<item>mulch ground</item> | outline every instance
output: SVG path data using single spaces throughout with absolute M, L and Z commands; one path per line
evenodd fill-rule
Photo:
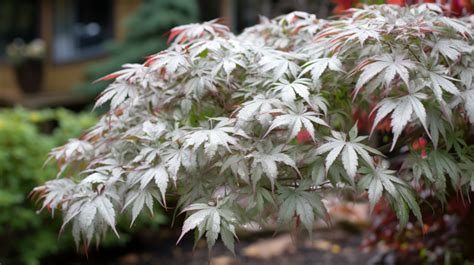
M 193 237 L 189 236 L 177 246 L 175 245 L 178 231 L 162 230 L 158 233 L 150 232 L 145 232 L 122 248 L 91 250 L 88 257 L 74 252 L 66 253 L 46 259 L 41 264 L 84 265 L 200 265 L 206 264 L 219 265 L 301 265 L 364 265 L 371 264 L 371 259 L 379 253 L 373 252 L 365 252 L 360 249 L 360 244 L 364 235 L 357 233 L 353 233 L 337 228 L 314 231 L 312 241 L 307 238 L 300 238 L 295 241 L 289 235 L 284 233 L 279 235 L 257 234 L 244 237 L 236 245 L 236 257 L 231 254 L 221 243 L 217 243 L 209 257 L 205 241 L 199 242 L 193 252 Z

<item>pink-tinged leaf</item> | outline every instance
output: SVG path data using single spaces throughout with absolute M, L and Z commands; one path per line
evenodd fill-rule
M 116 73 L 109 74 L 94 81 L 93 80 L 93 84 L 97 83 L 101 81 L 104 81 L 111 80 L 115 79 L 120 76 L 124 74 L 120 72 L 114 72 Z
M 167 40 L 167 44 L 170 44 L 171 42 L 174 38 L 185 30 L 184 28 L 177 27 L 173 29 L 172 29 Z

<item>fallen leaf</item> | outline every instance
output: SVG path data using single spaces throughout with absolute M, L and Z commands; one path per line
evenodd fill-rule
M 213 265 L 230 265 L 235 264 L 234 259 L 228 256 L 217 256 L 212 258 L 210 264 Z
M 262 240 L 252 244 L 243 249 L 243 255 L 253 258 L 264 259 L 268 259 L 272 257 L 279 256 L 290 250 L 294 246 L 290 235 L 286 234 L 287 235 L 283 235 L 270 239 Z

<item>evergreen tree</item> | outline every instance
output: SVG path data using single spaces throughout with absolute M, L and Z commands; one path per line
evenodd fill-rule
M 105 82 L 94 84 L 92 82 L 109 73 L 120 69 L 120 66 L 126 63 L 140 63 L 144 61 L 144 57 L 167 47 L 166 42 L 166 33 L 175 26 L 194 22 L 198 20 L 198 6 L 195 0 L 144 0 L 138 9 L 125 20 L 126 35 L 124 40 L 112 42 L 107 46 L 109 56 L 106 60 L 93 64 L 88 68 L 86 73 L 88 81 L 77 88 L 86 93 L 92 93 L 96 94 L 103 90 L 107 85 Z

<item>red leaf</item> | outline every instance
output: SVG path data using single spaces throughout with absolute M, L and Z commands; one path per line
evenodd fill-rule
M 303 129 L 297 134 L 296 138 L 298 143 L 300 144 L 307 143 L 312 141 L 311 135 L 309 133 L 307 129 Z
M 425 159 L 427 157 L 427 153 L 426 149 L 423 149 L 421 152 L 421 158 Z
M 182 28 L 176 28 L 172 29 L 170 33 L 168 38 L 167 43 L 168 44 L 178 35 L 184 31 L 184 29 Z
M 351 8 L 356 1 L 354 0 L 333 0 L 333 1 L 336 5 L 336 7 L 334 11 L 336 13 L 341 13 Z
M 111 73 L 113 74 L 109 74 L 94 81 L 93 83 L 96 83 L 102 81 L 111 80 L 116 78 L 122 75 L 124 73 Z
M 462 5 L 461 0 L 451 0 L 450 10 L 452 14 L 458 16 L 462 15 L 463 9 L 463 3 Z
M 402 6 L 406 4 L 405 0 L 387 0 L 387 4 L 391 4 L 398 5 Z

